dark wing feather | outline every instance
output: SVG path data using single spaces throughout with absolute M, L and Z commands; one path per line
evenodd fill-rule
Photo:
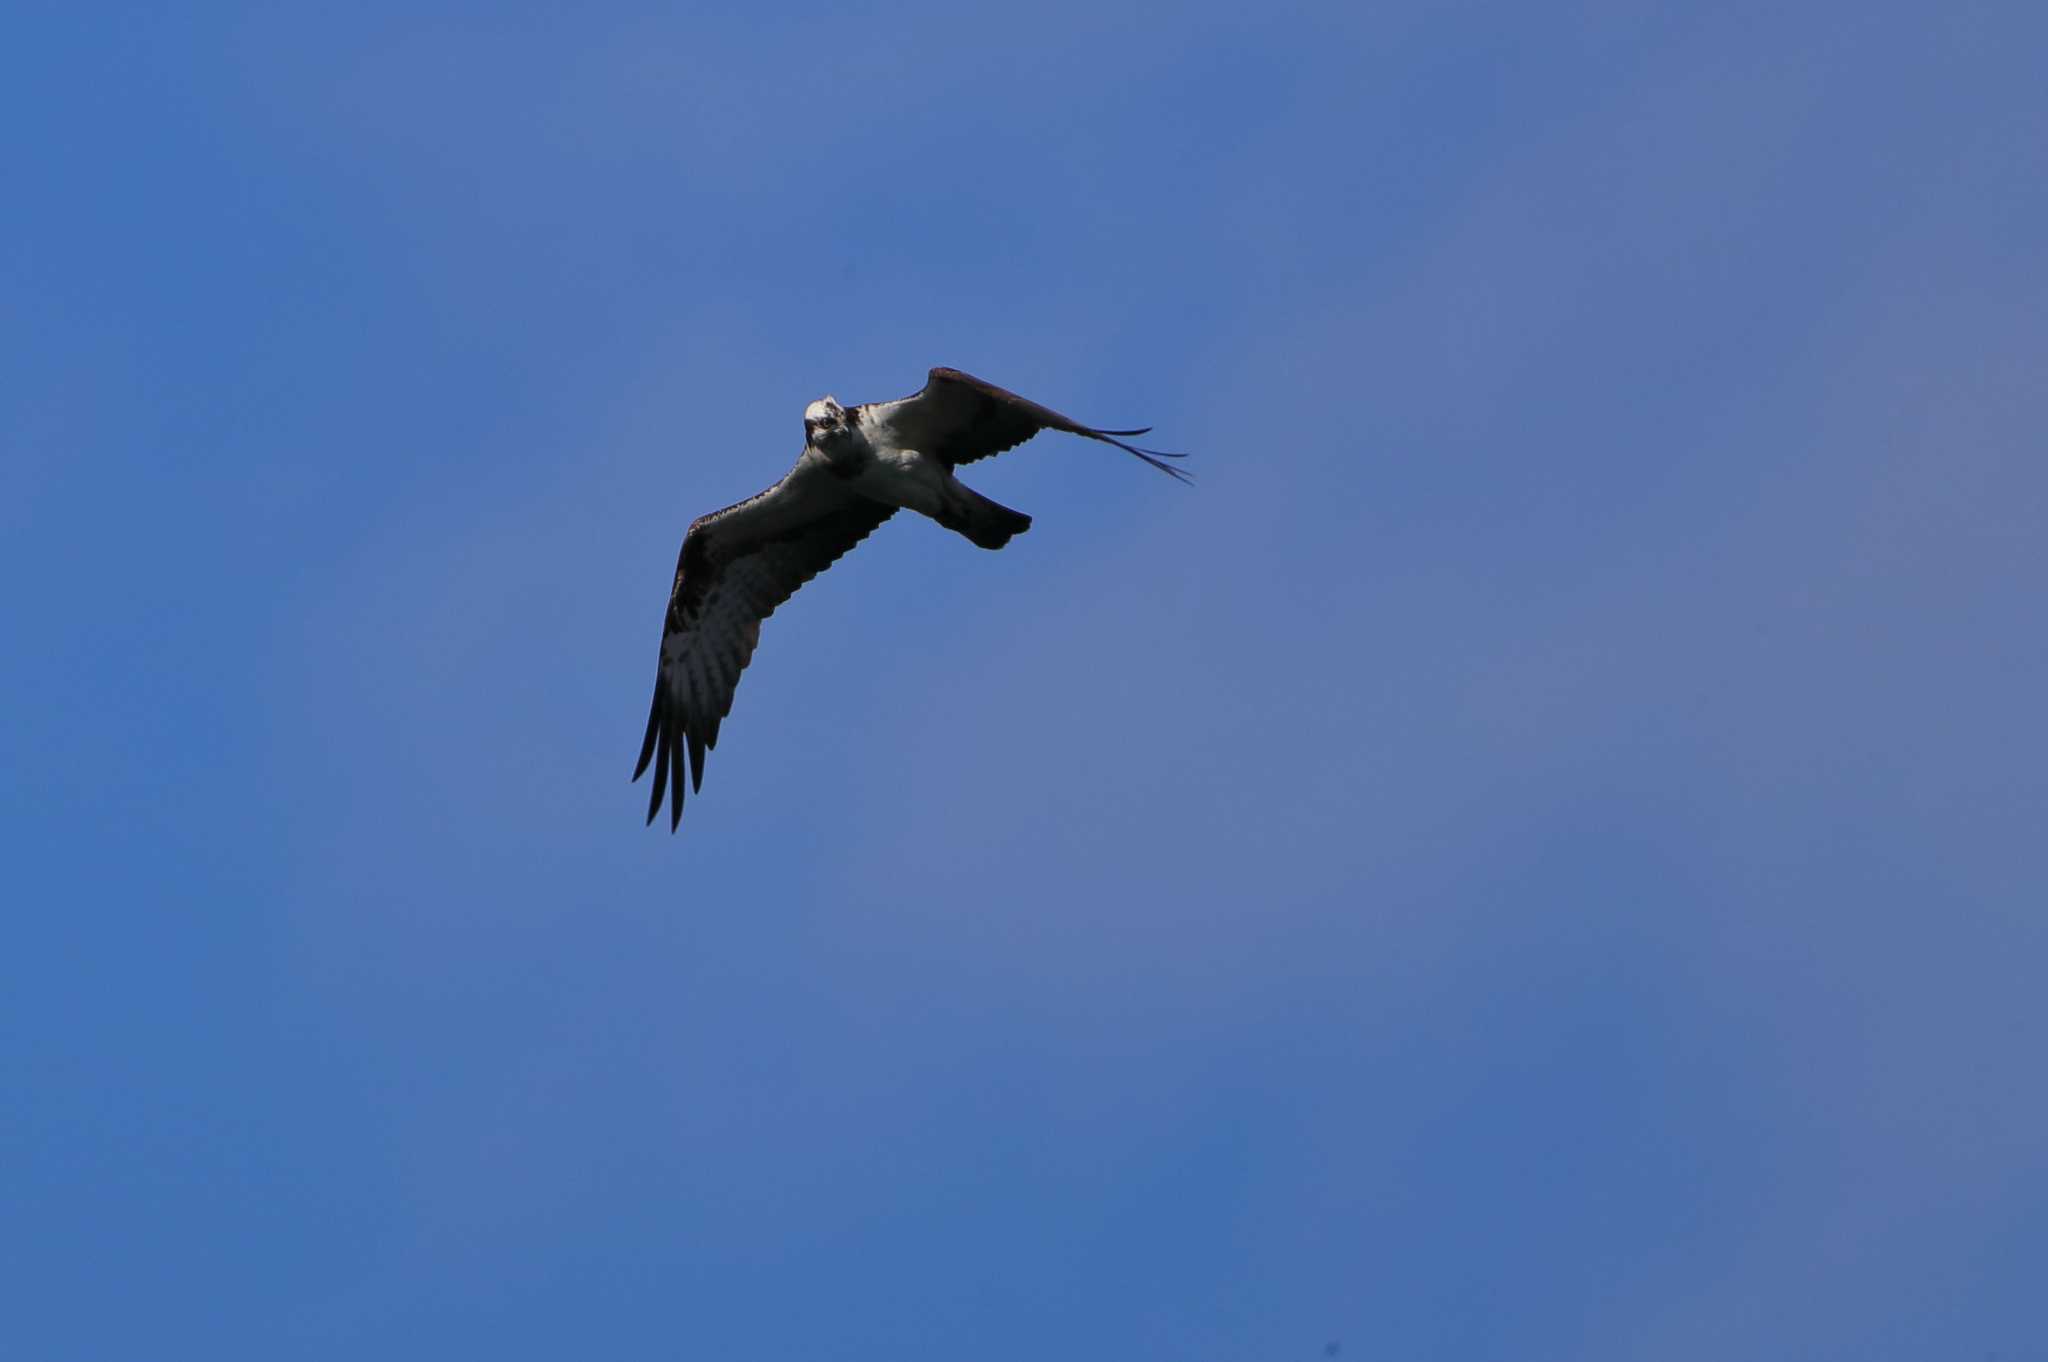
M 778 519 L 754 509 L 786 484 L 693 522 L 683 541 L 667 613 L 653 700 L 634 778 L 655 767 L 647 820 L 651 823 L 668 795 L 673 832 L 683 811 L 686 752 L 692 792 L 701 788 L 705 751 L 715 747 L 721 721 L 729 713 L 737 683 L 758 642 L 761 622 L 801 587 L 887 520 L 896 508 L 832 490 L 810 494 L 808 513 Z
M 1003 452 L 1047 429 L 1079 435 L 1114 445 L 1181 481 L 1192 481 L 1187 473 L 1163 461 L 1186 456 L 1137 447 L 1115 437 L 1145 434 L 1150 427 L 1124 430 L 1087 427 L 1041 405 L 961 371 L 942 367 L 930 370 L 927 384 L 919 393 L 893 402 L 870 404 L 858 409 L 862 422 L 876 428 L 894 447 L 919 450 L 956 466 Z

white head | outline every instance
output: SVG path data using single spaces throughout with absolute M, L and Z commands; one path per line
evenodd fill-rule
M 807 405 L 804 416 L 807 443 L 820 444 L 844 437 L 849 428 L 846 412 L 833 396 L 828 395 Z

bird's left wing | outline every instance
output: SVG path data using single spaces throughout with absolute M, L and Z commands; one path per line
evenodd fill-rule
M 691 790 L 700 790 L 705 751 L 715 746 L 721 721 L 729 713 L 737 683 L 758 642 L 761 622 L 805 583 L 861 541 L 894 513 L 894 507 L 862 498 L 825 478 L 802 478 L 794 472 L 764 493 L 694 521 L 685 535 L 668 606 L 651 709 L 634 779 L 655 767 L 647 821 L 651 823 L 669 794 L 672 832 L 679 823 L 684 800 L 684 755 L 687 748 Z
M 1115 446 L 1185 483 L 1191 480 L 1186 473 L 1165 461 L 1186 456 L 1135 446 L 1118 437 L 1144 435 L 1150 427 L 1122 430 L 1088 427 L 1042 405 L 962 371 L 941 367 L 930 370 L 927 384 L 919 393 L 890 402 L 865 404 L 856 409 L 857 419 L 877 442 L 903 449 L 915 449 L 956 466 L 1008 450 L 1046 429 L 1078 435 Z

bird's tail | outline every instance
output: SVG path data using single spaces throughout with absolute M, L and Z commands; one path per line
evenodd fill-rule
M 1014 536 L 1027 530 L 1032 522 L 1031 517 L 1006 507 L 955 481 L 947 487 L 938 522 L 945 527 L 959 532 L 979 547 L 991 550 L 1000 549 Z

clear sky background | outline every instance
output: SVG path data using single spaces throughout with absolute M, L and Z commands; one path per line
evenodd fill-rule
M 0 966 L 0 1354 L 72 1358 L 1289 1358 L 1958 1359 L 2048 1358 L 2048 720 L 2048 256 L 2048 17 L 2026 4 L 1126 5 L 1021 6 L 11 5 L 4 23 L 0 524 L 6 943 Z M 774 617 L 679 837 L 644 829 L 636 756 L 675 548 L 688 519 L 766 486 L 798 452 L 805 402 L 907 394 L 943 362 L 1196 456 L 1188 490 L 1105 448 L 1046 437 L 970 478 L 1037 524 L 999 555 L 902 518 Z

